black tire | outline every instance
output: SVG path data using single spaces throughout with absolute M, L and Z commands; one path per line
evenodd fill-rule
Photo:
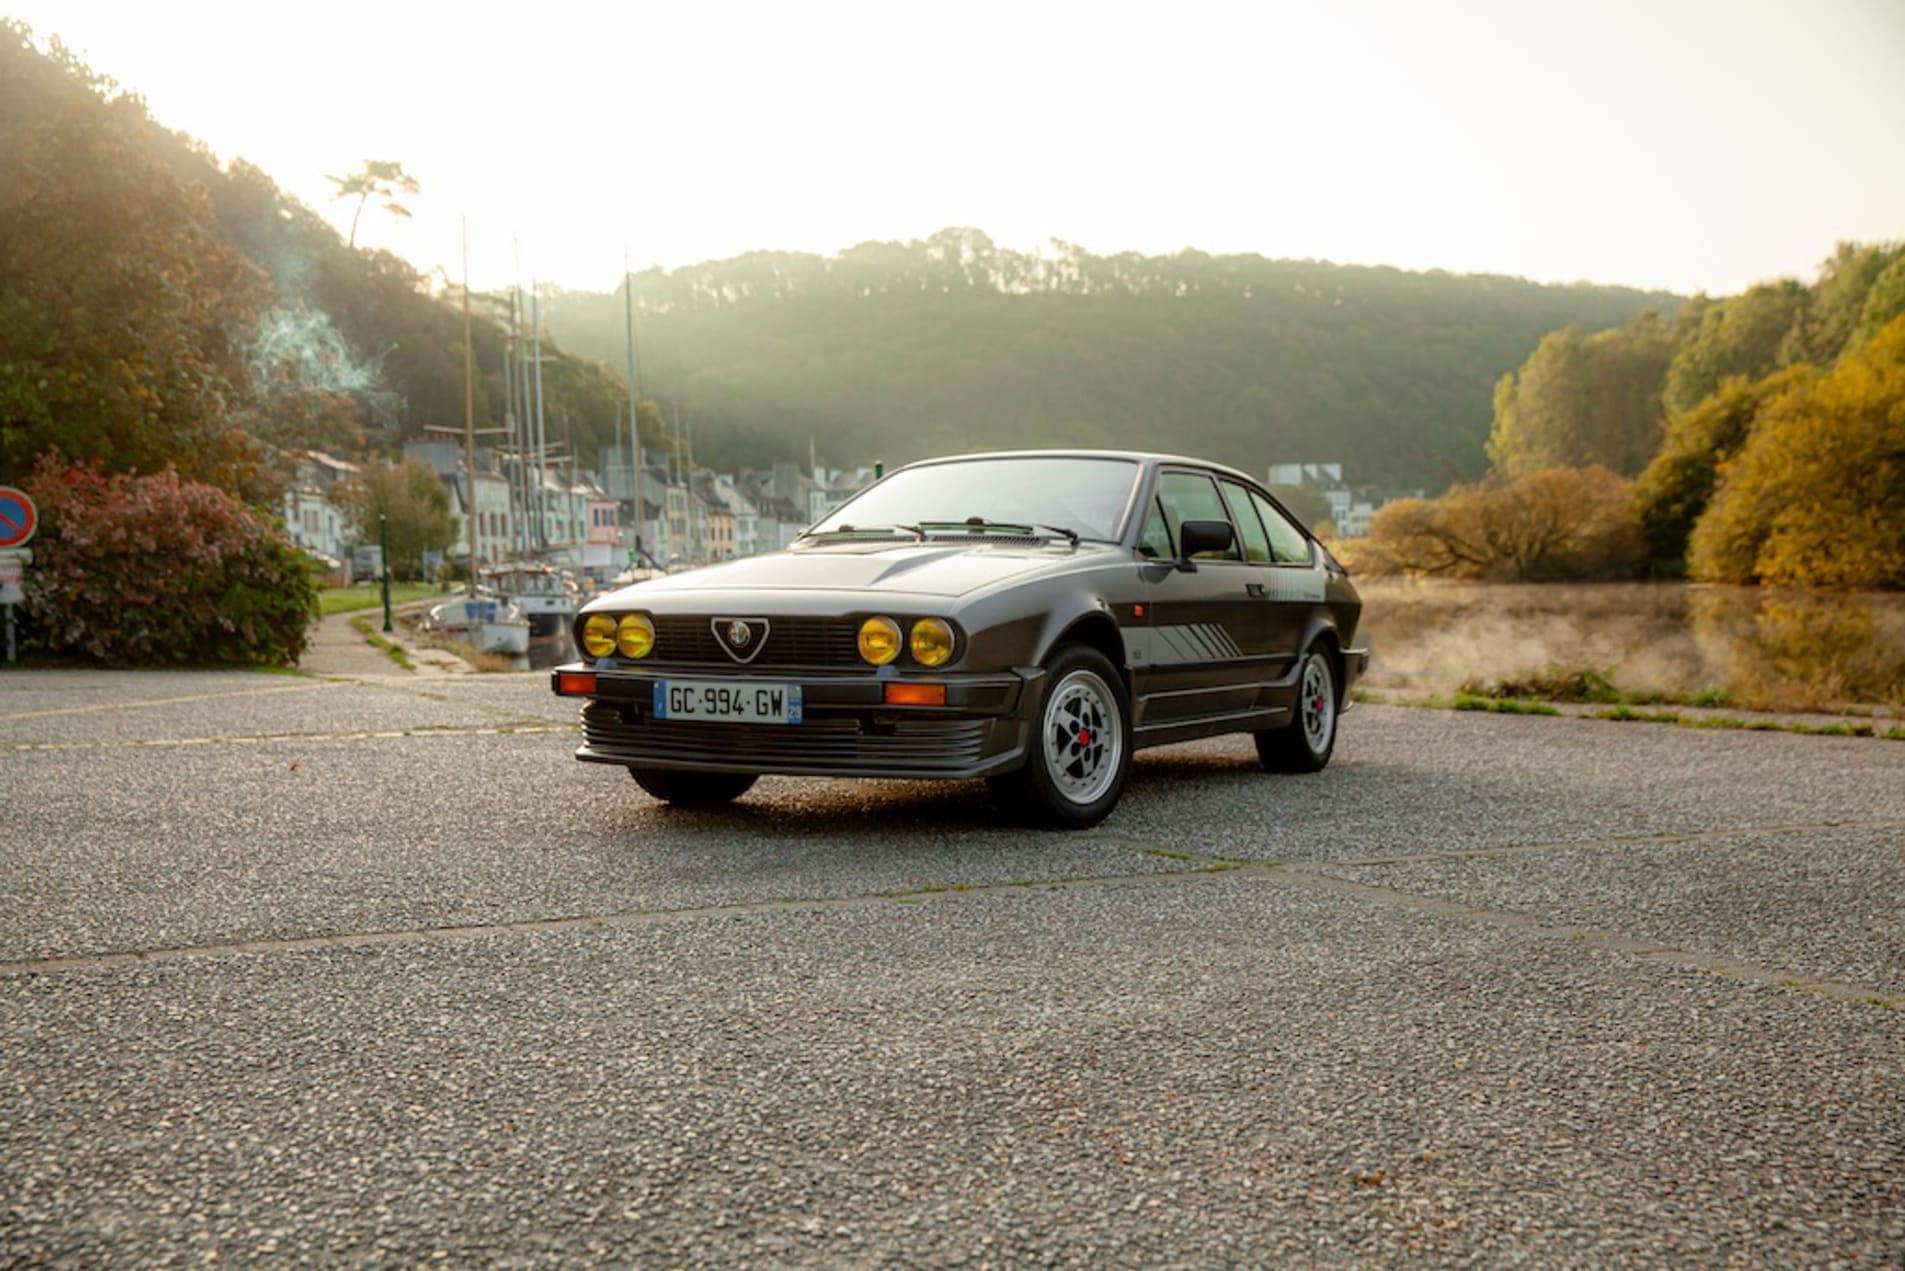
M 1267 772 L 1310 773 L 1321 771 L 1331 761 L 1342 707 L 1335 663 L 1328 648 L 1316 645 L 1305 653 L 1298 676 L 1298 691 L 1290 723 L 1276 729 L 1260 731 L 1254 734 L 1260 762 Z
M 717 807 L 731 802 L 747 792 L 758 780 L 757 775 L 742 773 L 716 773 L 636 768 L 629 768 L 630 775 L 641 788 L 653 797 L 677 806 L 695 808 Z
M 1101 822 L 1116 806 L 1128 778 L 1132 752 L 1131 718 L 1128 694 L 1122 675 L 1102 653 L 1085 645 L 1062 645 L 1045 666 L 1025 764 L 1017 770 L 987 780 L 994 801 L 1019 820 L 1052 828 L 1083 829 Z

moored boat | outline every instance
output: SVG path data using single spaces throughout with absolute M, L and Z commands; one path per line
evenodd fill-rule
M 429 610 L 424 624 L 425 629 L 439 632 L 483 652 L 514 655 L 526 653 L 529 647 L 530 623 L 517 606 L 506 598 L 484 595 L 473 597 L 460 597 L 437 604 Z
M 528 621 L 531 635 L 538 637 L 552 636 L 566 632 L 582 599 L 580 589 L 571 573 L 546 565 L 527 563 L 517 563 L 481 570 L 482 585 L 490 592 L 515 604 Z

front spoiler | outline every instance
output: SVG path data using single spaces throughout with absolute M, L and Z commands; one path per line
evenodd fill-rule
M 664 770 L 853 777 L 971 779 L 1010 770 L 1022 764 L 1030 731 L 1018 716 L 1038 695 L 1026 690 L 1044 674 L 1037 668 L 1003 673 L 932 676 L 860 673 L 852 675 L 762 671 L 750 675 L 721 677 L 800 684 L 804 723 L 788 725 L 659 719 L 653 714 L 654 684 L 672 678 L 710 678 L 705 670 L 631 670 L 576 663 L 552 669 L 551 688 L 559 688 L 563 674 L 594 673 L 595 692 L 582 698 L 583 743 L 575 753 L 580 761 Z M 885 703 L 882 686 L 891 682 L 945 684 L 946 706 L 911 706 Z

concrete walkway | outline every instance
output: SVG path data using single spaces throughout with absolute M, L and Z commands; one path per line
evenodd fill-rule
M 407 627 L 401 622 L 393 622 L 394 631 L 384 634 L 380 608 L 330 615 L 320 621 L 297 669 L 315 675 L 351 678 L 398 675 L 430 676 L 471 673 L 469 665 L 449 651 L 415 644 Z M 368 618 L 374 635 L 402 648 L 415 670 L 405 670 L 383 649 L 375 646 L 353 624 L 353 619 Z M 427 607 L 433 600 L 395 607 L 395 614 L 411 613 Z

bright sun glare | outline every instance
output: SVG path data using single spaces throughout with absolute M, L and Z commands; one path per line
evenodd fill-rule
M 525 273 L 577 288 L 613 285 L 626 248 L 637 270 L 771 249 L 831 252 L 864 240 L 921 237 L 947 225 L 971 225 L 1020 250 L 1063 238 L 1099 252 L 1205 250 L 1729 293 L 1772 274 L 1808 275 L 1838 239 L 1881 240 L 1905 234 L 1905 165 L 1871 160 L 1905 151 L 1905 8 L 1890 0 L 1841 0 L 1807 7 L 1712 0 L 1677 5 L 1415 4 L 965 5 L 956 10 L 875 4 L 563 7 L 559 19 L 350 3 L 327 6 L 328 24 L 294 28 L 272 7 L 63 2 L 15 6 L 42 38 L 57 35 L 224 159 L 244 156 L 342 227 L 350 218 L 325 179 L 374 158 L 396 159 L 423 182 L 409 221 L 369 211 L 359 237 L 429 267 L 457 268 L 459 219 L 468 216 L 473 279 L 486 287 L 509 279 L 518 242 Z

